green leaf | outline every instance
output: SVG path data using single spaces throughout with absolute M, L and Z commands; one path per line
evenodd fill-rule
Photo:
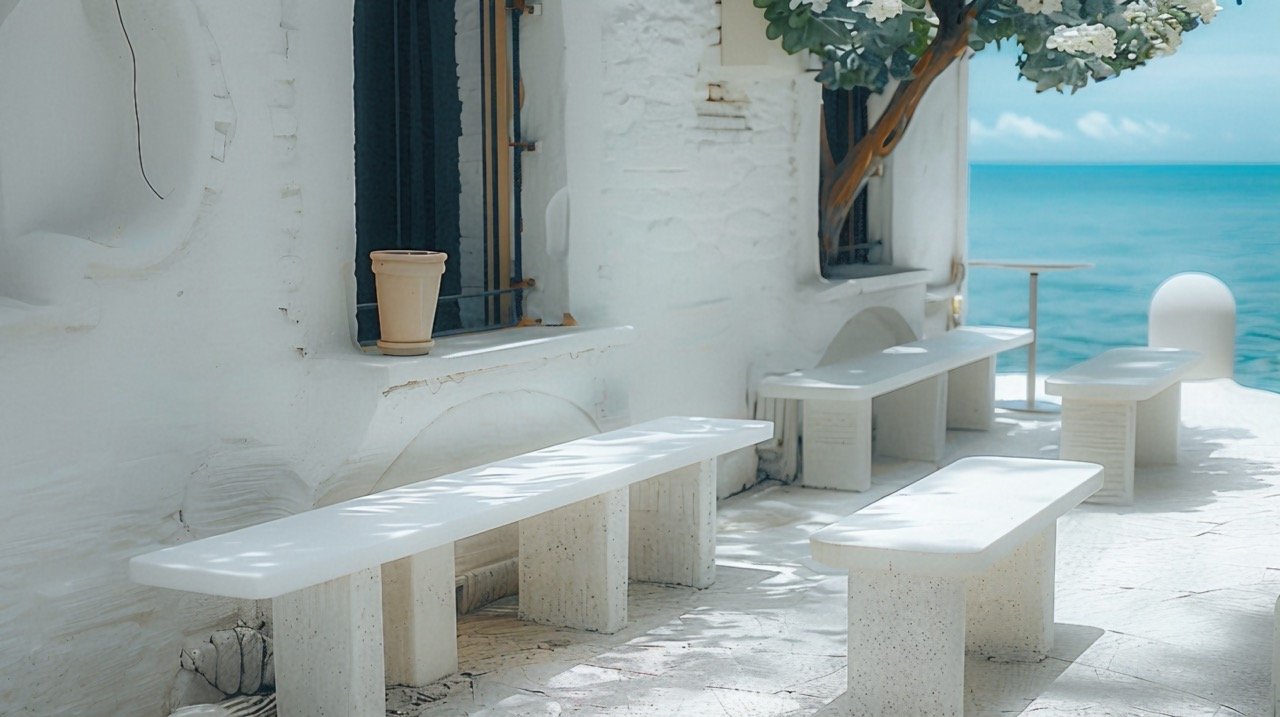
M 790 54 L 794 54 L 807 48 L 803 45 L 804 31 L 793 27 L 788 27 L 783 31 L 782 38 L 782 45 L 784 50 Z

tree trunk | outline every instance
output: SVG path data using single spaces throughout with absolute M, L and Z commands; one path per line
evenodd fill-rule
M 867 134 L 851 148 L 838 164 L 834 163 L 824 135 L 822 145 L 824 175 L 820 192 L 820 234 L 824 256 L 830 259 L 836 255 L 838 238 L 858 195 L 875 171 L 892 152 L 904 134 L 923 96 L 935 80 L 956 60 L 962 56 L 968 47 L 969 27 L 973 14 L 969 12 L 948 28 L 943 26 L 913 69 L 913 78 L 898 85 L 889 104 Z

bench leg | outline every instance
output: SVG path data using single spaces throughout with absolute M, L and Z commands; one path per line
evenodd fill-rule
M 948 377 L 947 402 L 947 419 L 946 424 L 948 428 L 966 430 L 991 430 L 994 418 L 995 358 L 991 357 L 960 367 L 949 372 Z
M 716 459 L 711 459 L 634 484 L 630 488 L 630 508 L 629 569 L 631 580 L 637 581 L 684 585 L 700 588 L 711 586 L 715 577 L 716 499 Z
M 1132 505 L 1136 427 L 1136 406 L 1134 402 L 1116 401 L 1101 401 L 1069 398 L 1063 400 L 1061 420 L 1060 458 L 1100 463 L 1104 468 L 1104 486 L 1086 502 Z
M 970 578 L 967 585 L 967 614 L 966 647 L 968 652 L 1005 661 L 1041 661 L 1052 646 L 1053 633 L 1056 526 L 1051 526 L 980 575 Z
M 871 485 L 871 466 L 872 438 L 871 427 L 872 401 L 833 401 L 807 400 L 803 403 L 802 448 L 802 484 L 809 487 L 857 491 L 867 491 Z
M 965 633 L 965 581 L 961 578 L 940 578 L 890 573 L 851 573 L 849 577 L 848 688 L 846 699 L 849 715 L 959 715 L 963 714 Z
M 521 521 L 519 525 L 519 615 L 521 619 L 544 624 L 611 633 L 625 627 L 627 615 L 628 555 L 628 488 L 623 488 Z
M 941 459 L 945 446 L 948 376 L 943 374 L 888 393 L 874 400 L 875 430 L 874 453 L 902 458 L 935 462 Z
M 382 568 L 383 633 L 387 683 L 420 687 L 457 672 L 457 646 L 454 548 L 450 544 L 386 564 Z
M 275 598 L 272 602 L 278 714 L 282 717 L 303 717 L 361 715 L 382 715 L 385 711 L 385 690 L 381 614 L 382 609 L 380 568 L 376 567 Z
M 1135 460 L 1137 465 L 1175 465 L 1178 460 L 1181 394 L 1181 383 L 1178 382 L 1150 399 L 1137 403 Z

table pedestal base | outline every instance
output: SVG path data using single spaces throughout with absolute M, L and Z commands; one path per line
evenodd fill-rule
M 996 407 L 1016 412 L 1046 414 L 1061 414 L 1061 404 L 1041 400 L 1037 400 L 1029 403 L 1026 399 L 1008 399 L 994 402 Z

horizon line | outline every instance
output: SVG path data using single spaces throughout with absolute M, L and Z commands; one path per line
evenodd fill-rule
M 1013 161 L 985 160 L 969 160 L 968 165 L 973 166 L 977 165 L 1002 166 L 1056 166 L 1101 167 L 1105 166 L 1116 167 L 1151 166 L 1183 167 L 1190 166 L 1212 167 L 1219 166 L 1254 167 L 1280 167 L 1280 160 L 1247 162 L 1239 161 L 1195 161 L 1191 160 L 1166 162 L 1150 161 L 1039 161 L 1035 160 Z

